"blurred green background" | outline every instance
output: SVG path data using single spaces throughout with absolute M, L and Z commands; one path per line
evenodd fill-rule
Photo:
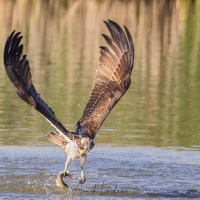
M 53 110 L 62 123 L 70 130 L 75 130 L 75 124 L 80 118 L 91 93 L 98 64 L 99 46 L 105 44 L 101 34 L 109 34 L 103 22 L 107 18 L 114 20 L 120 25 L 126 25 L 132 34 L 135 46 L 135 61 L 131 87 L 107 118 L 96 137 L 95 143 L 116 146 L 130 146 L 134 145 L 149 146 L 159 146 L 164 147 L 168 146 L 189 147 L 200 148 L 200 1 L 184 0 L 156 0 L 150 1 L 146 0 L 121 1 L 115 0 L 68 0 L 0 0 L 0 56 L 3 57 L 3 50 L 6 39 L 13 30 L 21 31 L 23 36 L 24 52 L 28 57 L 32 71 L 33 81 L 38 92 Z M 0 145 L 53 145 L 46 139 L 46 134 L 53 129 L 40 114 L 19 99 L 13 86 L 7 78 L 3 65 L 3 59 L 1 59 L 0 76 Z

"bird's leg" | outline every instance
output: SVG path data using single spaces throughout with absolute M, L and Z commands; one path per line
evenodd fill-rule
M 80 165 L 81 171 L 81 175 L 79 179 L 80 184 L 84 184 L 86 180 L 84 173 L 83 168 L 86 158 L 86 156 L 84 156 L 80 158 Z
M 73 178 L 73 175 L 70 174 L 68 168 L 70 161 L 72 160 L 70 154 L 69 154 L 67 158 L 67 160 L 65 164 L 65 168 L 64 171 L 60 172 L 61 175 L 62 173 L 64 177 L 69 176 L 67 177 Z
M 64 178 L 67 176 L 71 178 L 72 180 L 73 178 L 73 176 L 69 173 L 68 168 L 68 166 L 71 160 L 72 160 L 70 154 L 69 154 L 67 158 L 66 164 L 65 165 L 65 169 L 59 173 L 56 179 L 56 185 L 61 188 L 64 189 L 64 188 L 68 188 L 68 185 L 63 181 L 63 177 Z

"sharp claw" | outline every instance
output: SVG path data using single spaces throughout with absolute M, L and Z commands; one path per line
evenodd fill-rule
M 68 177 L 71 179 L 74 179 L 74 176 L 71 174 L 67 172 L 65 172 L 65 177 L 63 178 Z
M 85 176 L 84 178 L 79 178 L 79 182 L 80 184 L 84 184 L 86 180 Z

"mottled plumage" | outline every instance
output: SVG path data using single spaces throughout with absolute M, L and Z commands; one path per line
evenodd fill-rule
M 64 148 L 65 153 L 68 157 L 65 166 L 65 170 L 60 173 L 58 177 L 66 176 L 70 176 L 68 169 L 69 162 L 74 159 L 80 158 L 81 174 L 80 182 L 85 183 L 85 177 L 83 171 L 83 166 L 87 155 L 94 145 L 93 141 L 97 132 L 111 110 L 124 94 L 130 86 L 131 80 L 130 78 L 133 67 L 134 57 L 134 47 L 131 35 L 127 28 L 125 26 L 125 33 L 118 24 L 110 20 L 106 21 L 104 21 L 111 35 L 111 38 L 106 35 L 102 34 L 107 44 L 107 47 L 101 46 L 100 49 L 99 65 L 96 74 L 96 78 L 91 95 L 81 118 L 77 123 L 77 128 L 75 132 L 71 132 L 66 129 L 56 117 L 52 110 L 42 99 L 36 91 L 32 82 L 32 78 L 28 60 L 27 60 L 26 55 L 23 55 L 23 45 L 20 44 L 22 37 L 19 32 L 16 34 L 14 30 L 6 41 L 4 52 L 4 65 L 8 76 L 16 88 L 20 98 L 40 112 L 51 124 L 56 130 L 55 132 L 50 132 L 48 135 L 48 139 Z

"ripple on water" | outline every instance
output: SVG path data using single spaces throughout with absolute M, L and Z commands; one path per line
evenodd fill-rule
M 97 198 L 98 199 L 127 198 L 134 197 L 140 199 L 147 198 L 160 199 L 165 198 L 169 199 L 173 198 L 200 198 L 199 183 L 200 178 L 199 167 L 199 152 L 188 149 L 184 150 L 180 150 L 169 148 L 145 148 L 141 147 L 125 148 L 96 147 L 89 154 L 85 167 L 85 172 L 88 179 L 84 185 L 78 185 L 79 169 L 79 164 L 76 160 L 70 165 L 71 173 L 75 175 L 75 180 L 64 179 L 70 186 L 72 190 L 68 190 L 64 191 L 56 187 L 52 178 L 56 176 L 58 172 L 62 170 L 66 159 L 61 148 L 54 147 L 7 147 L 2 146 L 0 149 L 0 190 L 2 195 L 6 198 L 11 198 L 20 199 L 25 196 L 32 199 L 37 197 L 41 199 L 70 197 L 77 198 L 83 197 L 87 199 Z

